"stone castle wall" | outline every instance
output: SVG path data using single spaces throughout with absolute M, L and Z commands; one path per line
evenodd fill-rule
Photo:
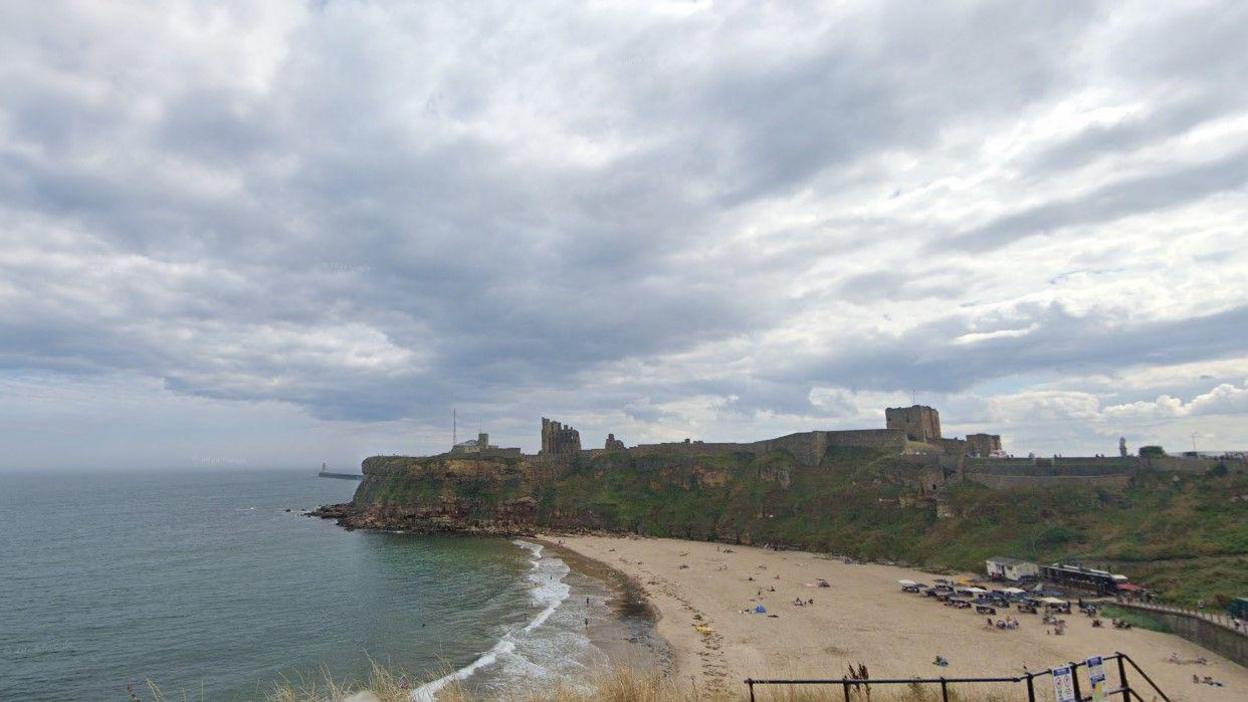
M 995 458 L 989 459 L 970 457 L 966 462 L 967 473 L 1046 476 L 1071 475 L 1091 476 L 1121 473 L 1133 473 L 1141 467 L 1140 461 L 1134 458 L 1106 457 L 1077 457 L 1053 459 L 1049 458 Z
M 1012 490 L 1065 485 L 1073 485 L 1121 489 L 1128 486 L 1132 476 L 1128 474 L 1076 475 L 1019 475 L 984 473 L 973 473 L 968 471 L 965 476 L 967 480 L 996 490 Z
M 773 451 L 784 451 L 794 456 L 801 465 L 817 466 L 829 448 L 838 446 L 893 450 L 900 454 L 906 443 L 904 432 L 893 430 L 874 430 L 822 431 L 803 432 L 751 443 L 727 443 L 681 442 L 640 445 L 627 450 L 637 455 L 651 455 L 661 453 L 681 452 L 699 456 L 720 455 L 740 452 L 757 454 Z
M 1093 487 L 1125 488 L 1139 467 L 1138 459 L 1131 458 L 1075 457 L 1054 459 L 1032 459 L 1028 458 L 998 459 L 969 458 L 965 460 L 963 474 L 967 480 L 998 490 L 1022 489 L 1060 485 L 1085 485 Z
M 1138 459 L 1143 467 L 1153 470 L 1180 472 L 1205 472 L 1213 468 L 1219 463 L 1219 459 L 1201 457 L 1197 458 L 1192 458 L 1172 456 L 1148 457 Z

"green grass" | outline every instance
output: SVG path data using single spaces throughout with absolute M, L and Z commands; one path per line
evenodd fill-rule
M 1135 627 L 1165 633 L 1173 633 L 1173 630 L 1160 619 L 1146 612 L 1109 605 L 1102 605 L 1099 610 L 1103 618 L 1123 620 Z

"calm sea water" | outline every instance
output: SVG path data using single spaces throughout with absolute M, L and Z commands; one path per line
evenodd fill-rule
M 0 474 L 0 700 L 127 700 L 126 685 L 151 680 L 171 697 L 186 692 L 192 700 L 261 699 L 278 679 L 312 679 L 322 675 L 365 677 L 372 659 L 413 673 L 454 672 L 473 686 L 489 688 L 526 680 L 571 676 L 602 657 L 584 633 L 584 619 L 602 614 L 609 593 L 602 584 L 569 572 L 563 561 L 540 554 L 540 547 L 498 539 L 440 538 L 344 531 L 330 522 L 301 516 L 299 510 L 349 499 L 357 482 L 316 478 L 311 472 L 221 470 L 194 472 Z

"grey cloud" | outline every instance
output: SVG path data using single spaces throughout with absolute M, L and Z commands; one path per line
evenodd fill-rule
M 998 248 L 1030 236 L 1049 234 L 1066 227 L 1096 225 L 1131 215 L 1148 213 L 1190 203 L 1221 192 L 1240 189 L 1248 180 L 1248 150 L 1240 150 L 1213 161 L 1152 174 L 1123 179 L 1074 198 L 1034 206 L 996 219 L 953 237 L 930 243 L 929 249 L 949 247 L 964 250 L 978 250 Z
M 142 12 L 143 42 L 124 18 L 59 9 L 24 15 L 0 34 L 31 69 L 1 76 L 0 214 L 7 251 L 36 246 L 40 253 L 0 261 L 0 372 L 37 368 L 73 374 L 129 373 L 160 379 L 176 393 L 246 402 L 283 401 L 330 420 L 441 422 L 450 404 L 474 402 L 485 420 L 555 408 L 621 412 L 640 423 L 678 421 L 654 406 L 696 394 L 718 398 L 725 421 L 740 422 L 760 408 L 798 417 L 820 414 L 807 397 L 814 382 L 861 388 L 949 390 L 1013 373 L 1107 365 L 1115 353 L 1142 363 L 1221 354 L 1236 344 L 1223 324 L 1182 333 L 1182 322 L 1136 333 L 1135 348 L 1105 337 L 1105 319 L 1031 307 L 1014 319 L 943 318 L 940 305 L 900 333 L 821 322 L 827 353 L 817 360 L 767 337 L 808 333 L 805 323 L 846 301 L 865 311 L 883 301 L 938 300 L 947 308 L 986 285 L 987 268 L 967 268 L 961 250 L 998 247 L 1023 236 L 1160 209 L 1240 187 L 1246 174 L 1242 152 L 1197 167 L 1158 163 L 1156 173 L 1039 205 L 947 238 L 926 214 L 884 207 L 870 196 L 945 178 L 934 164 L 975 162 L 978 144 L 946 142 L 965 131 L 999 135 L 1022 113 L 1063 100 L 1086 79 L 1069 57 L 1105 30 L 1103 6 L 871 3 L 846 9 L 719 3 L 686 20 L 599 16 L 594 7 L 486 6 L 467 14 L 458 3 L 323 3 L 271 37 L 272 47 L 206 34 L 186 43 L 165 32 L 161 7 Z M 1141 127 L 1080 135 L 1023 165 L 1023 180 L 1078 163 L 1081 154 L 1137 148 L 1235 109 L 1235 103 L 1194 100 Z M 1038 333 L 955 348 L 949 341 L 965 332 L 1035 321 Z M 758 345 L 697 372 L 683 359 L 744 340 Z M 631 360 L 663 371 L 603 388 L 598 374 Z M 268 53 L 277 56 L 266 79 L 242 81 L 219 66 L 254 67 Z M 256 28 L 244 2 L 222 13 L 241 30 Z M 1199 82 L 1201 72 L 1172 56 L 1161 69 Z M 337 348 L 343 329 L 358 330 L 360 348 Z M 919 205 L 940 212 L 944 203 L 919 193 Z M 372 358 L 387 353 L 413 359 L 407 365 Z M 1127 258 L 1126 272 L 1144 271 L 1149 263 Z M 1007 301 L 1032 291 L 1004 285 Z
M 1105 155 L 1124 154 L 1171 138 L 1244 107 L 1244 96 L 1237 96 L 1237 100 L 1230 100 L 1225 92 L 1220 90 L 1216 96 L 1204 96 L 1199 100 L 1189 100 L 1173 105 L 1164 105 L 1158 113 L 1145 115 L 1131 115 L 1112 123 L 1093 125 L 1072 136 L 1042 150 L 1025 160 L 1022 169 L 1036 179 L 1052 177 L 1056 174 L 1088 164 Z
M 1248 305 L 1205 316 L 1125 325 L 1101 314 L 1073 315 L 1057 304 L 1020 311 L 1009 319 L 1001 318 L 996 325 L 971 326 L 951 318 L 927 323 L 894 338 L 853 339 L 849 348 L 859 348 L 823 360 L 809 359 L 784 370 L 786 376 L 815 378 L 830 384 L 891 390 L 960 391 L 993 379 L 1030 373 L 1095 373 L 1145 364 L 1172 364 L 1195 360 L 1223 358 L 1242 354 L 1245 348 L 1242 330 L 1248 322 Z M 1025 329 L 1035 326 L 1020 336 L 989 338 L 965 345 L 952 342 L 963 334 L 1012 328 Z
M 839 297 L 856 303 L 869 303 L 884 300 L 915 301 L 928 298 L 951 299 L 966 291 L 966 283 L 959 284 L 947 279 L 951 271 L 945 271 L 933 276 L 934 280 L 927 280 L 920 276 L 914 277 L 902 271 L 887 270 L 869 272 L 852 276 L 841 283 L 837 291 Z M 961 275 L 969 277 L 967 271 L 961 271 Z

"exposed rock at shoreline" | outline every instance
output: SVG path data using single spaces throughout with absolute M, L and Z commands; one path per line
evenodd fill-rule
M 309 516 L 335 520 L 336 524 L 345 528 L 385 531 L 401 531 L 420 534 L 474 534 L 504 536 L 529 536 L 535 533 L 533 515 L 535 503 L 531 497 L 505 501 L 494 519 L 483 519 L 475 517 L 456 499 L 432 506 L 406 506 L 369 504 L 357 506 L 353 503 L 326 505 L 308 513 Z

